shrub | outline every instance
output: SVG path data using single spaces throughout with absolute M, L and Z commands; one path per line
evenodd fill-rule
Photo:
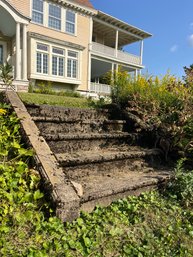
M 131 77 L 127 72 L 119 70 L 112 75 L 112 73 L 107 74 L 112 88 L 112 95 L 111 93 L 112 102 L 117 104 L 120 108 L 137 117 L 134 121 L 138 120 L 142 121 L 136 126 L 138 132 L 146 130 L 150 134 L 151 134 L 155 141 L 153 144 L 155 145 L 157 138 L 165 137 L 169 142 L 170 146 L 170 150 L 178 154 L 175 156 L 183 156 L 193 151 L 192 137 L 193 133 L 193 115 L 192 111 L 193 107 L 193 90 L 181 81 L 168 73 L 164 77 L 142 76 L 138 76 L 137 78 Z M 145 126 L 141 126 L 141 124 L 145 124 Z
M 167 187 L 167 191 L 168 195 L 176 200 L 182 205 L 186 207 L 193 207 L 193 171 L 186 170 L 184 169 L 184 165 L 185 159 L 181 159 L 178 163 L 178 164 L 175 170 L 174 179 L 169 183 Z
M 53 94 L 54 92 L 52 88 L 52 82 L 48 81 L 49 82 L 39 82 L 41 83 L 37 84 L 37 88 L 39 89 L 34 89 L 34 92 L 44 94 Z
M 34 91 L 34 89 L 32 83 L 29 83 L 28 92 L 29 93 L 33 93 Z

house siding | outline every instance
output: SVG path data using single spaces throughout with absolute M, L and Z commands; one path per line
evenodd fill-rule
M 73 43 L 79 45 L 83 46 L 85 48 L 82 52 L 80 60 L 79 59 L 80 65 L 80 73 L 81 83 L 78 88 L 78 90 L 87 90 L 88 88 L 88 46 L 90 38 L 90 21 L 89 17 L 80 15 L 81 14 L 77 14 L 77 34 L 76 36 L 70 35 L 66 33 L 45 27 L 31 22 L 28 27 L 28 32 L 33 32 L 44 35 L 45 36 L 64 41 Z M 33 54 L 35 45 L 33 43 L 31 46 L 31 54 L 32 52 Z M 32 63 L 32 65 L 31 69 L 34 70 L 34 63 Z
M 30 14 L 30 2 L 32 1 L 28 0 L 9 0 L 10 4 L 16 9 L 24 15 L 28 17 L 32 16 Z

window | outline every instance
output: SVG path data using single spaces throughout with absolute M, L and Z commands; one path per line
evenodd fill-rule
M 62 46 L 52 45 L 50 41 L 50 43 L 45 42 L 36 42 L 36 68 L 35 66 L 36 71 L 35 72 L 42 75 L 52 77 L 55 79 L 58 79 L 58 81 L 67 79 L 78 79 L 79 77 L 79 51 L 74 50 L 70 50 Z M 1 56 L 1 44 L 0 46 L 0 58 Z
M 52 51 L 53 55 L 52 56 L 52 75 L 60 76 L 64 76 L 64 50 L 59 48 L 53 48 Z
M 0 64 L 3 64 L 3 47 L 4 46 L 0 45 Z
M 32 21 L 37 22 L 35 23 L 43 24 L 43 0 L 33 0 L 32 11 Z
M 68 51 L 67 67 L 67 77 L 72 78 L 77 78 L 78 74 L 78 53 L 73 51 Z
M 66 32 L 73 34 L 75 34 L 75 13 L 68 10 L 66 10 Z
M 58 29 L 56 30 L 61 30 L 61 8 L 58 6 L 51 4 L 49 4 L 49 17 L 48 26 L 51 28 Z
M 37 73 L 48 74 L 48 46 L 43 44 L 37 44 L 37 50 L 38 50 L 36 54 L 36 69 Z

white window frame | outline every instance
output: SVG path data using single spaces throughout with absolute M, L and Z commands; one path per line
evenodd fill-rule
M 67 69 L 66 74 L 67 78 L 74 79 L 78 79 L 79 77 L 79 62 L 80 64 L 79 57 L 79 52 L 69 49 L 68 48 L 67 54 L 67 58 L 66 56 L 67 62 L 66 69 Z M 76 62 L 76 77 L 73 76 L 74 71 L 73 70 L 73 63 Z M 77 56 L 75 57 L 69 56 L 68 54 L 69 52 L 73 52 L 76 53 Z M 68 74 L 68 67 L 69 69 L 68 63 L 69 63 L 68 61 L 71 61 L 70 68 L 70 77 Z
M 65 18 L 64 16 L 65 22 L 65 28 L 64 29 L 65 33 L 76 36 L 76 30 L 77 24 L 76 26 L 77 22 L 77 15 L 74 11 L 67 9 L 65 11 Z M 70 21 L 67 21 L 67 12 L 70 12 L 74 14 L 74 22 Z M 74 25 L 74 32 L 67 31 L 67 23 Z
M 39 40 L 35 40 L 34 43 L 34 52 L 33 52 L 35 56 L 34 61 L 34 78 L 39 79 L 44 79 L 44 78 L 51 81 L 57 81 L 63 83 L 79 83 L 80 79 L 80 74 L 81 68 L 80 66 L 82 53 L 78 50 L 57 44 L 52 44 L 50 41 L 49 43 L 45 41 Z M 53 74 L 53 57 L 57 57 L 57 73 Z M 63 58 L 63 62 L 60 66 L 59 64 L 59 58 Z M 54 52 L 53 49 L 57 49 L 62 51 L 64 52 Z M 75 53 L 74 57 L 72 56 L 68 56 L 70 52 Z M 46 55 L 46 63 L 44 59 L 43 61 L 43 56 Z M 38 57 L 38 53 L 40 54 L 39 59 L 37 59 Z M 44 65 L 46 67 L 44 71 L 43 69 Z M 63 70 L 63 74 L 60 73 L 61 70 Z M 64 67 L 61 69 L 62 65 Z M 44 48 L 46 45 L 46 49 Z M 46 69 L 46 73 L 44 72 Z M 40 47 L 37 46 L 40 45 Z
M 34 0 L 32 0 L 31 3 L 31 11 L 32 17 L 31 15 L 32 19 L 32 23 L 33 22 L 40 25 L 44 25 L 44 7 L 45 1 L 43 0 L 38 0 L 43 3 L 43 10 L 42 11 L 33 9 L 33 6 Z M 33 20 L 33 12 L 35 12 L 42 15 L 42 23 L 41 23 L 37 21 Z
M 48 3 L 48 27 L 55 30 L 61 31 L 62 27 L 62 7 L 58 5 L 52 3 Z M 50 15 L 50 6 L 56 7 L 60 9 L 60 17 L 55 17 L 57 16 Z M 60 28 L 57 28 L 53 26 L 50 26 L 49 22 L 51 17 L 51 19 L 61 22 L 60 23 Z
M 72 36 L 77 36 L 77 13 L 70 9 L 67 9 L 62 6 L 58 4 L 56 4 L 50 1 L 44 0 L 39 0 L 43 2 L 43 11 L 40 11 L 33 9 L 33 4 L 34 0 L 31 0 L 30 8 L 31 10 L 31 16 L 33 19 L 33 12 L 36 12 L 42 14 L 42 19 L 43 19 L 41 23 L 36 21 L 32 19 L 31 22 L 37 24 L 41 26 L 44 26 L 50 29 L 54 29 L 54 30 L 63 32 Z M 53 16 L 49 14 L 49 6 L 51 5 L 60 8 L 60 18 Z M 60 23 L 60 28 L 57 28 L 49 25 L 49 18 L 51 18 L 59 21 Z M 74 22 L 66 20 L 67 14 L 67 12 L 70 12 L 74 14 Z M 74 26 L 74 32 L 67 31 L 66 27 L 67 25 L 67 23 L 75 25 Z
M 39 74 L 48 75 L 49 73 L 49 45 L 42 43 L 37 42 L 36 45 L 36 73 Z M 41 71 L 38 71 L 38 59 L 37 57 L 39 53 L 41 55 L 41 59 L 40 68 Z M 46 68 L 47 72 L 44 72 L 44 56 L 47 56 L 47 66 Z M 43 45 L 47 47 L 47 51 L 42 49 L 38 49 L 38 45 L 42 45 L 43 47 Z
M 66 57 L 65 59 L 65 53 L 66 53 L 65 49 L 53 46 L 52 47 L 52 74 L 51 74 L 52 76 L 65 77 L 65 69 L 66 65 L 65 61 Z M 56 61 L 57 59 L 56 67 L 57 65 L 56 70 L 56 74 L 53 74 L 53 57 L 57 58 Z M 61 58 L 63 61 L 63 73 L 64 74 L 60 75 L 60 62 Z M 64 54 L 55 53 L 54 54 L 53 49 L 58 49 L 64 52 L 62 53 Z

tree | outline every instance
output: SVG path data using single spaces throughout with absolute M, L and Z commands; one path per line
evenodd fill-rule
M 193 64 L 191 65 L 189 66 L 191 67 L 183 67 L 185 74 L 185 76 L 183 76 L 183 79 L 187 87 L 189 87 L 193 88 Z

